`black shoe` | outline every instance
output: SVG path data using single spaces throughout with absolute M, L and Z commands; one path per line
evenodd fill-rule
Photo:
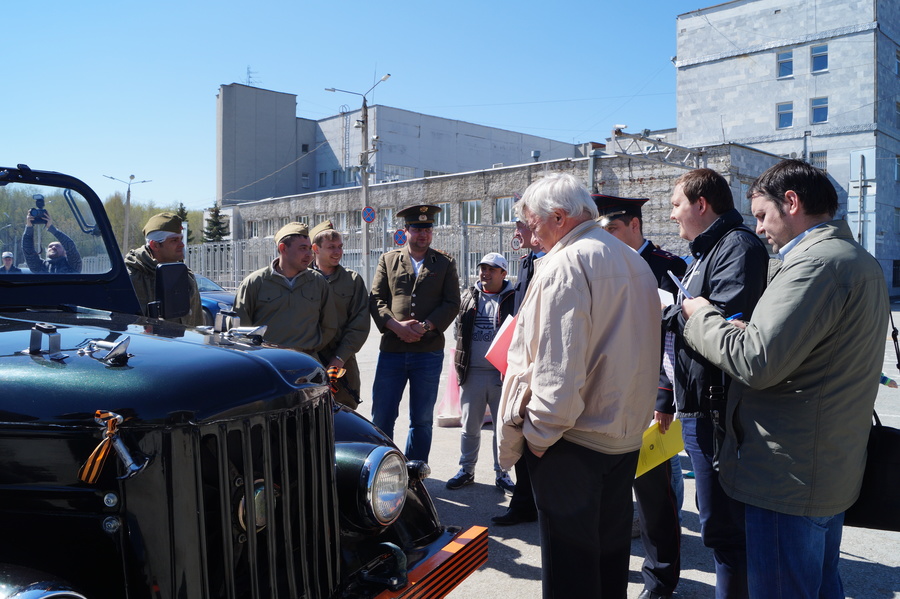
M 492 517 L 491 522 L 496 525 L 503 526 L 515 525 L 521 523 L 537 521 L 537 514 L 533 512 L 514 511 L 509 507 L 504 514 L 500 516 Z
M 461 469 L 456 475 L 447 481 L 446 486 L 447 489 L 454 490 L 459 489 L 467 485 L 473 484 L 475 479 L 474 474 L 468 473 Z
M 645 589 L 639 594 L 638 599 L 669 599 L 673 596 L 670 594 L 664 594 L 655 592 L 648 589 Z

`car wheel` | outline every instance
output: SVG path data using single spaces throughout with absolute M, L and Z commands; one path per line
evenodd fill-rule
M 204 324 L 208 326 L 214 325 L 214 319 L 210 311 L 206 308 L 202 308 L 203 312 L 204 320 Z

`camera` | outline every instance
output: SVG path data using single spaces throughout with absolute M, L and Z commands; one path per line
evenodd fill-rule
M 35 201 L 35 208 L 30 209 L 29 213 L 33 220 L 32 219 L 33 224 L 46 224 L 47 220 L 46 218 L 48 214 L 46 209 L 44 208 L 45 202 L 43 195 L 39 194 L 35 194 L 33 198 Z

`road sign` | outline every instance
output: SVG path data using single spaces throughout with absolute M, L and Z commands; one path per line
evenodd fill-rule
M 362 212 L 362 216 L 363 220 L 367 223 L 371 223 L 375 221 L 376 217 L 376 213 L 373 207 L 367 205 Z
M 404 230 L 399 229 L 393 234 L 394 243 L 399 246 L 401 246 L 405 244 L 407 240 L 406 234 Z

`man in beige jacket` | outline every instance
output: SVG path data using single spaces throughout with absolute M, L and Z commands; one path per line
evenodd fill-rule
M 502 416 L 500 466 L 510 468 L 523 451 L 530 470 L 541 530 L 543 597 L 624 597 L 627 591 L 631 525 L 633 510 L 631 489 L 644 430 L 652 415 L 659 370 L 660 312 L 656 278 L 643 258 L 596 223 L 597 209 L 587 189 L 569 174 L 552 174 L 528 187 L 516 211 L 549 252 L 540 260 L 517 317 L 499 411 Z

